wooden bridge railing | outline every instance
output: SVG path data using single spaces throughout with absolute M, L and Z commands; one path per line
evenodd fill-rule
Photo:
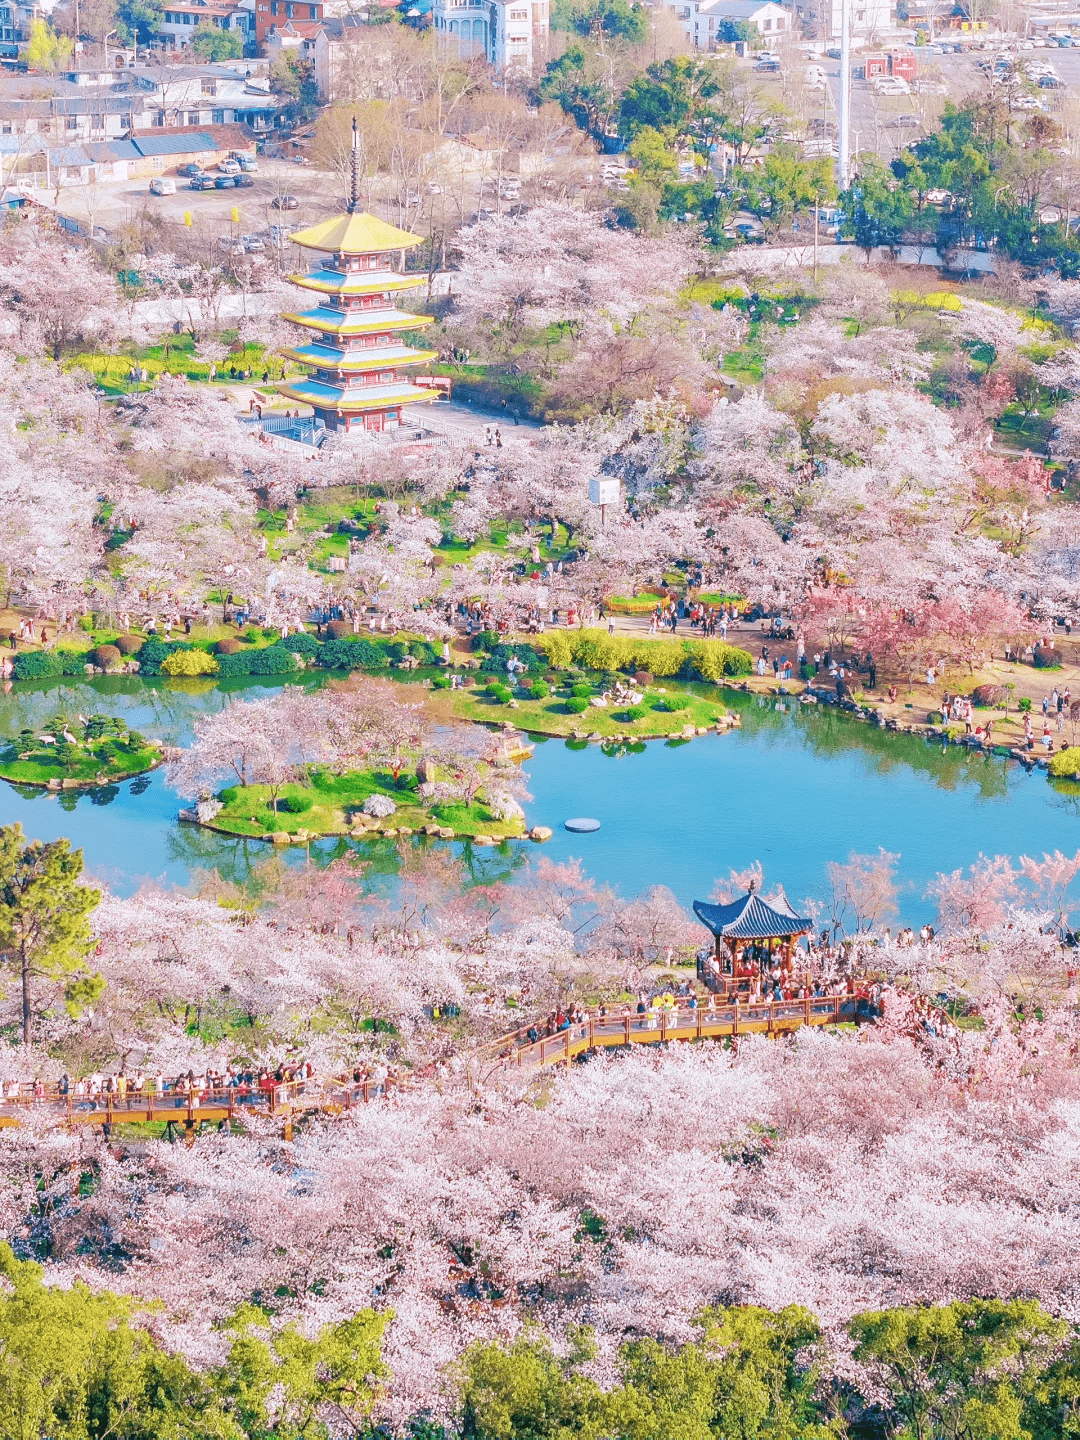
M 7 1085 L 0 1096 L 0 1124 L 17 1124 L 20 1112 L 51 1113 L 73 1125 L 115 1124 L 162 1121 L 190 1127 L 203 1120 L 221 1121 L 244 1115 L 261 1114 L 274 1117 L 315 1110 L 340 1112 L 405 1087 L 393 1079 L 325 1083 L 316 1078 L 301 1081 L 277 1082 L 271 1087 L 232 1086 L 197 1090 L 169 1089 L 161 1093 L 129 1091 L 124 1095 L 104 1093 L 94 1096 L 62 1092 L 56 1083 L 42 1087 L 21 1084 L 17 1095 L 10 1094 Z
M 867 1001 L 846 993 L 839 996 L 818 996 L 797 1000 L 719 1004 L 712 1010 L 700 1007 L 596 1018 L 570 1024 L 552 1034 L 531 1039 L 532 1026 L 522 1027 L 487 1046 L 488 1057 L 500 1065 L 535 1066 L 566 1061 L 585 1050 L 596 1047 L 735 1036 L 750 1033 L 777 1033 L 807 1025 L 825 1025 L 852 1021 L 869 1012 Z

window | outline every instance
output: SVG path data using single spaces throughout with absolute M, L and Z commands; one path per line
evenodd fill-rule
M 78 116 L 68 116 L 66 119 L 66 129 L 69 131 L 74 131 L 78 129 Z
M 784 29 L 785 19 L 787 17 L 778 17 L 776 21 L 776 28 L 778 31 Z
M 12 127 L 10 122 L 4 122 L 2 126 L 2 135 L 12 135 Z
M 200 122 L 200 117 L 198 112 L 188 112 L 186 118 L 186 124 L 190 126 L 197 126 Z
M 216 95 L 216 82 L 212 79 L 203 79 L 201 82 L 201 94 L 212 96 Z
M 528 20 L 528 12 L 524 10 L 517 10 L 509 12 L 509 20 Z
M 767 31 L 771 30 L 772 26 L 772 19 L 767 18 L 762 21 L 762 27 L 763 31 Z
M 223 109 L 216 109 L 212 111 L 212 124 L 219 125 L 226 123 L 224 117 L 225 113 Z
M 286 3 L 285 8 L 286 17 L 290 19 L 293 18 L 294 11 L 294 7 L 292 3 Z
M 314 4 L 310 4 L 308 8 L 309 10 L 309 18 L 313 20 L 318 18 L 318 7 Z

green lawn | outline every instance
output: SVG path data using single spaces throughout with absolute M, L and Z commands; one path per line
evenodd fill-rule
M 641 704 L 646 713 L 636 721 L 628 718 L 625 706 L 602 708 L 590 705 L 581 714 L 568 711 L 569 686 L 560 686 L 549 696 L 539 700 L 528 698 L 529 690 L 518 687 L 514 691 L 515 706 L 502 703 L 477 688 L 454 692 L 453 714 L 458 718 L 493 725 L 508 720 L 522 730 L 557 736 L 569 736 L 576 732 L 605 736 L 628 735 L 634 737 L 679 736 L 686 726 L 709 727 L 730 714 L 721 699 L 699 694 L 672 681 L 666 681 L 663 686 L 652 686 L 644 692 Z M 677 703 L 686 701 L 684 708 L 669 710 L 655 708 L 670 701 Z M 599 686 L 590 686 L 594 694 L 599 694 Z
M 128 778 L 153 768 L 162 761 L 160 748 L 139 738 L 133 742 L 111 738 L 77 744 L 33 745 L 30 749 L 15 743 L 0 753 L 0 778 L 16 783 L 46 786 L 51 782 L 68 780 L 79 785 L 91 785 Z
M 341 775 L 313 768 L 306 784 L 288 784 L 279 790 L 276 812 L 268 786 L 232 787 L 219 793 L 224 806 L 211 823 L 236 835 L 259 836 L 268 833 L 327 835 L 346 835 L 362 817 L 363 803 L 374 793 L 388 794 L 398 807 L 395 813 L 382 822 L 383 826 L 418 830 L 432 823 L 450 828 L 458 835 L 488 834 L 500 839 L 523 834 L 522 823 L 496 821 L 482 800 L 468 805 L 447 803 L 433 807 L 410 790 L 398 788 L 390 772 L 356 771 Z

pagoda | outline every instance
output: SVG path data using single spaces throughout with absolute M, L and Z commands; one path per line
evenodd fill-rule
M 420 238 L 359 210 L 359 154 L 356 124 L 354 119 L 350 205 L 344 213 L 289 236 L 300 247 L 320 254 L 310 270 L 288 277 L 293 284 L 320 297 L 314 309 L 281 317 L 312 334 L 304 342 L 281 353 L 312 371 L 304 378 L 281 382 L 275 389 L 290 399 L 311 406 L 328 431 L 348 431 L 355 427 L 377 432 L 401 423 L 403 405 L 437 399 L 439 392 L 413 384 L 401 371 L 433 360 L 438 352 L 417 349 L 403 343 L 400 334 L 432 324 L 432 317 L 411 314 L 395 307 L 394 295 L 418 287 L 424 279 L 404 273 L 405 250 L 421 243 Z M 401 251 L 402 271 L 392 269 L 388 256 Z

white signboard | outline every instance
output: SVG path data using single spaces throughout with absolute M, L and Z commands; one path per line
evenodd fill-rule
M 594 504 L 603 505 L 615 504 L 619 502 L 620 483 L 617 478 L 602 476 L 589 480 L 589 498 Z

